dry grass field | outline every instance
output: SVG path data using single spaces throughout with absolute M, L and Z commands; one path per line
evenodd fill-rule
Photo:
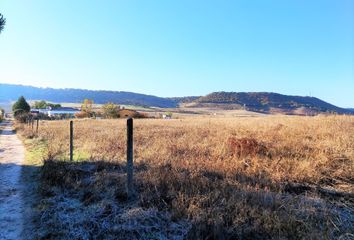
M 82 238 L 105 239 L 322 239 L 354 239 L 354 116 L 320 116 L 314 117 L 271 116 L 265 117 L 221 118 L 194 118 L 172 120 L 150 119 L 139 119 L 134 121 L 134 150 L 136 199 L 128 201 L 125 194 L 126 120 L 74 120 L 74 162 L 69 163 L 69 121 L 53 121 L 41 122 L 38 135 L 24 125 L 17 125 L 18 132 L 30 140 L 26 144 L 44 163 L 41 173 L 41 183 L 39 191 L 42 199 L 38 205 L 38 238 L 49 239 L 78 239 Z

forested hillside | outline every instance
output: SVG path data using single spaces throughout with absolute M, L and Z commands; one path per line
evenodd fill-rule
M 175 101 L 169 99 L 148 95 L 135 93 L 131 92 L 117 91 L 95 90 L 75 89 L 64 89 L 42 88 L 28 86 L 8 84 L 0 84 L 0 102 L 5 102 L 17 100 L 18 97 L 22 95 L 31 100 L 45 100 L 59 103 L 62 102 L 68 102 L 73 103 L 82 102 L 86 98 L 92 99 L 97 104 L 110 102 L 122 104 L 139 105 L 144 106 L 167 107 L 175 107 L 176 105 Z
M 274 112 L 290 114 L 312 114 L 330 112 L 340 113 L 343 114 L 352 112 L 347 109 L 340 108 L 317 98 L 313 97 L 292 96 L 275 93 L 261 92 L 215 92 L 199 98 L 198 98 L 191 102 L 190 106 L 199 107 L 207 106 L 222 107 L 227 107 L 231 105 L 235 108 L 244 108 L 251 111 L 267 112 L 271 113 Z
M 27 86 L 8 84 L 0 84 L 0 102 L 10 102 L 16 100 L 20 96 L 24 96 L 29 100 L 44 100 L 59 103 L 65 102 L 74 103 L 82 102 L 86 98 L 91 99 L 98 104 L 103 104 L 109 102 L 120 104 L 134 105 L 165 108 L 174 108 L 179 106 L 190 107 L 210 107 L 224 109 L 243 109 L 256 112 L 289 114 L 304 115 L 314 115 L 320 113 L 328 113 L 353 114 L 353 110 L 341 108 L 314 97 L 292 96 L 266 92 L 216 92 L 203 96 L 194 96 L 166 98 L 130 92 L 118 91 L 95 90 L 75 89 L 64 89 L 42 88 Z

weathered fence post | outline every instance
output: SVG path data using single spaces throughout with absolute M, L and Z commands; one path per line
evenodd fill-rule
M 34 125 L 34 120 L 35 119 L 31 118 L 31 129 L 33 133 Z
M 130 117 L 127 121 L 127 195 L 128 199 L 131 199 L 132 198 L 134 193 L 133 184 L 133 119 L 131 118 Z
M 74 160 L 73 159 L 73 122 L 71 119 L 70 124 L 70 161 Z
M 38 135 L 39 125 L 39 118 L 35 119 L 37 120 L 36 123 L 36 132 Z

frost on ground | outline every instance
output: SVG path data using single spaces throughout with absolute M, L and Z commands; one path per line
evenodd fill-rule
M 240 182 L 227 182 L 223 179 L 216 180 L 210 173 L 207 177 L 196 173 L 172 169 L 165 166 L 152 168 L 145 165 L 136 166 L 135 173 L 137 195 L 134 200 L 127 201 L 125 191 L 125 173 L 124 166 L 107 162 L 70 163 L 63 161 L 46 161 L 42 170 L 41 185 L 40 217 L 37 234 L 37 239 L 202 239 L 284 239 L 301 238 L 318 239 L 325 234 L 327 239 L 349 239 L 353 236 L 354 214 L 350 199 L 333 201 L 310 192 L 296 195 L 285 192 L 276 192 L 251 189 Z
M 155 239 L 184 239 L 190 228 L 187 220 L 172 220 L 170 214 L 165 211 L 160 211 L 155 208 L 144 208 L 140 206 L 138 198 L 132 201 L 124 200 L 124 183 L 120 179 L 124 178 L 124 174 L 119 170 L 115 173 L 103 171 L 102 175 L 97 173 L 97 167 L 93 163 L 68 167 L 60 166 L 56 169 L 59 175 L 65 173 L 69 174 L 60 182 L 59 178 L 55 180 L 56 176 L 51 176 L 51 180 L 47 179 L 46 175 L 43 176 L 42 195 L 46 196 L 39 205 L 41 211 L 41 215 L 37 231 L 39 239 Z M 44 184 L 49 181 L 53 181 L 50 186 Z M 64 184 L 74 179 L 70 184 Z
M 24 206 L 22 196 L 23 187 L 20 181 L 22 166 L 24 158 L 24 147 L 16 135 L 12 130 L 12 125 L 9 121 L 1 124 L 4 128 L 0 136 L 0 230 L 0 239 L 4 240 L 11 239 L 21 239 L 21 236 L 23 228 L 23 218 Z
M 160 212 L 155 209 L 144 209 L 135 205 L 120 206 L 112 202 L 102 202 L 88 206 L 84 206 L 80 200 L 62 194 L 46 199 L 42 204 L 47 205 L 47 210 L 44 211 L 41 218 L 40 238 L 47 239 L 57 238 L 58 239 L 183 239 L 188 231 L 188 226 L 186 221 L 173 222 L 167 213 Z

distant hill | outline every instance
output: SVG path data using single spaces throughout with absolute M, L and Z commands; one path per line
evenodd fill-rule
M 184 106 L 191 107 L 214 107 L 228 109 L 245 109 L 252 111 L 267 113 L 280 113 L 285 114 L 308 115 L 312 115 L 320 113 L 327 113 L 332 112 L 342 114 L 353 113 L 347 109 L 340 108 L 314 97 L 292 96 L 266 92 L 215 92 L 204 96 L 200 97 L 186 103 L 185 101 Z
M 28 86 L 9 84 L 0 84 L 0 102 L 7 102 L 16 100 L 19 96 L 23 95 L 29 100 L 45 100 L 59 103 L 64 102 L 78 103 L 81 102 L 86 98 L 93 99 L 95 103 L 101 104 L 109 102 L 130 105 L 150 106 L 166 108 L 171 107 L 176 107 L 177 105 L 176 101 L 169 99 L 148 95 L 135 93 L 131 92 L 117 91 L 89 90 L 79 89 L 70 89 L 72 88 L 64 89 L 42 88 Z
M 202 96 L 188 96 L 184 97 L 177 97 L 167 98 L 175 102 L 176 104 L 189 103 L 194 101 L 201 97 Z
M 184 97 L 166 98 L 130 92 L 118 91 L 95 90 L 75 89 L 64 89 L 42 88 L 28 86 L 9 84 L 0 84 L 0 103 L 8 103 L 16 100 L 19 96 L 23 95 L 29 100 L 43 100 L 60 103 L 64 102 L 69 103 L 80 103 L 86 98 L 93 99 L 95 103 L 102 104 L 109 102 L 120 104 L 167 108 L 172 108 L 180 106 L 189 107 L 203 107 L 223 109 L 245 109 L 250 111 L 266 113 L 297 114 L 295 115 L 314 115 L 320 113 L 354 114 L 354 109 L 348 109 L 340 108 L 314 97 L 292 96 L 266 92 L 216 92 L 203 96 L 192 96 Z

